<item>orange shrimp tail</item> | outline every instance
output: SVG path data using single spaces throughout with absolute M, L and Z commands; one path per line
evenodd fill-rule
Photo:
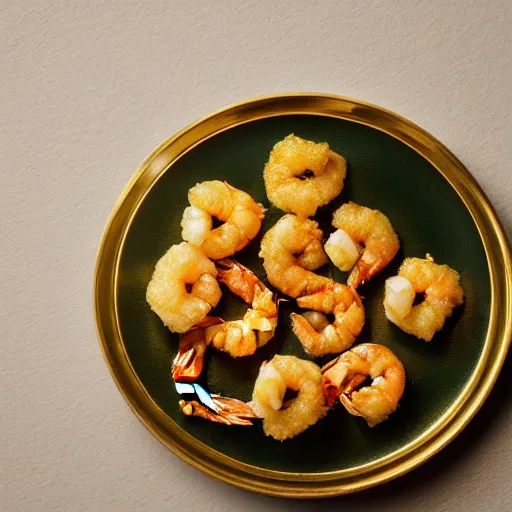
M 350 395 L 353 391 L 357 389 L 357 387 L 365 381 L 367 377 L 364 375 L 357 374 L 344 386 L 343 390 L 343 394 Z
M 341 394 L 339 398 L 341 403 L 347 411 L 348 412 L 353 415 L 356 416 L 360 417 L 364 417 L 362 413 L 354 406 L 349 397 L 345 394 Z
M 211 395 L 212 399 L 219 410 L 218 413 L 227 418 L 233 420 L 248 420 L 257 418 L 256 414 L 248 404 L 240 400 L 234 398 L 224 397 L 217 395 Z M 232 424 L 236 424 L 233 421 Z
M 329 408 L 334 406 L 339 395 L 338 390 L 333 384 L 325 380 L 323 380 L 322 384 L 322 388 L 326 403 Z
M 224 284 L 234 293 L 244 300 L 247 304 L 251 304 L 254 301 L 255 287 L 263 287 L 263 285 L 257 276 L 249 269 L 230 258 L 226 258 L 216 262 L 218 272 L 217 275 L 218 281 Z
M 303 316 L 296 313 L 291 313 L 290 316 L 292 324 L 292 330 L 301 343 L 305 351 L 311 355 L 315 355 L 315 349 L 319 344 L 320 335 Z
M 380 270 L 380 263 L 375 263 L 371 265 L 361 259 L 360 258 L 358 262 L 351 272 L 347 281 L 347 284 L 355 290 L 359 285 L 363 284 L 371 278 L 375 274 Z
M 217 395 L 212 395 L 213 401 L 218 411 L 213 411 L 196 401 L 187 401 L 181 400 L 179 403 L 181 411 L 186 415 L 200 417 L 206 420 L 227 425 L 248 426 L 254 425 L 251 420 L 257 417 L 249 405 L 237 399 L 221 397 Z
M 203 329 L 194 329 L 181 336 L 179 351 L 174 361 L 172 369 L 172 376 L 175 382 L 194 382 L 202 372 L 204 360 L 204 355 L 206 348 L 206 342 Z

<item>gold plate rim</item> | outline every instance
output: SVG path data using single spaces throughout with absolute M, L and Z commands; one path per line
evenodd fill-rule
M 137 416 L 157 439 L 188 463 L 215 478 L 248 490 L 274 496 L 306 498 L 334 496 L 359 491 L 391 480 L 417 467 L 443 448 L 461 432 L 484 402 L 496 380 L 510 345 L 512 330 L 512 260 L 507 238 L 491 204 L 476 181 L 460 161 L 440 142 L 427 132 L 406 119 L 386 109 L 358 100 L 337 95 L 313 93 L 288 93 L 259 97 L 228 106 L 209 115 L 190 125 L 165 141 L 147 158 L 130 180 L 115 203 L 101 238 L 95 267 L 93 300 L 96 328 L 104 359 L 121 393 Z M 471 215 L 480 234 L 488 262 L 491 285 L 491 304 L 489 325 L 485 343 L 477 366 L 457 399 L 435 424 L 415 440 L 391 454 L 368 464 L 343 470 L 321 473 L 290 473 L 264 469 L 239 462 L 205 445 L 182 429 L 158 407 L 146 391 L 135 372 L 125 351 L 118 321 L 116 295 L 119 257 L 132 221 L 146 195 L 159 178 L 174 162 L 201 142 L 227 129 L 263 118 L 297 114 L 318 115 L 348 120 L 380 130 L 408 145 L 426 159 L 445 177 L 461 198 Z

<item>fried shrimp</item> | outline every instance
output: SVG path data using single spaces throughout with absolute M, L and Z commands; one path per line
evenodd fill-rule
M 405 371 L 402 364 L 393 352 L 386 347 L 376 344 L 361 344 L 346 352 L 322 368 L 323 377 L 322 384 L 328 405 L 333 405 L 337 397 L 350 414 L 363 417 L 371 428 L 388 418 L 397 408 L 405 387 Z M 371 385 L 358 388 L 368 377 L 372 379 Z
M 332 262 L 342 271 L 352 270 L 347 282 L 351 287 L 356 288 L 379 272 L 391 261 L 398 251 L 400 246 L 399 240 L 388 218 L 379 211 L 375 210 L 350 202 L 343 205 L 334 212 L 332 224 L 337 230 L 330 237 L 325 245 L 325 250 Z M 364 244 L 363 248 L 358 244 Z
M 265 345 L 274 336 L 278 321 L 278 299 L 257 277 L 252 271 L 240 264 L 230 259 L 217 261 L 218 271 L 218 280 L 251 306 L 242 319 L 225 322 L 220 318 L 211 316 L 207 317 L 194 329 L 184 334 L 181 339 L 179 352 L 173 364 L 173 377 L 176 382 L 192 382 L 197 379 L 202 372 L 206 347 L 210 345 L 235 357 L 251 356 L 259 348 Z
M 263 363 L 255 383 L 252 399 L 251 406 L 256 415 L 263 418 L 263 428 L 266 435 L 278 440 L 284 440 L 296 436 L 318 421 L 327 411 L 321 384 L 322 375 L 319 367 L 313 363 L 291 356 L 275 355 L 271 361 Z M 297 392 L 297 396 L 284 402 L 287 389 Z
M 267 195 L 270 201 L 277 207 L 284 211 L 307 217 L 315 215 L 317 208 L 330 202 L 341 192 L 346 174 L 346 160 L 338 154 L 330 150 L 327 143 L 317 143 L 303 139 L 292 134 L 275 144 L 270 154 L 269 159 L 264 169 L 264 178 Z
M 205 318 L 212 308 L 216 306 L 221 296 L 221 291 L 216 279 L 217 271 L 214 264 L 197 248 L 183 241 L 181 244 L 172 246 L 157 263 L 152 277 L 147 288 L 146 299 L 152 309 L 171 331 L 181 333 L 186 332 Z
M 389 320 L 406 332 L 426 341 L 430 341 L 436 332 L 442 328 L 446 320 L 452 313 L 454 308 L 463 303 L 463 290 L 459 282 L 460 278 L 458 273 L 447 265 L 437 265 L 428 254 L 427 259 L 413 258 L 405 259 L 399 270 L 398 275 L 390 278 L 386 281 L 384 305 L 386 315 Z M 424 294 L 424 300 L 417 305 L 413 305 L 416 294 Z
M 300 297 L 296 300 L 299 307 L 311 310 L 303 315 L 292 313 L 291 318 L 293 331 L 298 338 L 306 352 L 315 357 L 338 353 L 351 347 L 362 329 L 365 321 L 365 312 L 359 296 L 351 287 L 332 281 L 324 289 L 310 295 Z M 330 324 L 325 314 L 334 314 L 334 322 Z
M 265 345 L 274 335 L 278 320 L 278 303 L 277 298 L 257 277 L 252 271 L 240 264 L 230 259 L 217 261 L 219 281 L 223 283 L 234 293 L 251 305 L 242 320 L 229 321 L 224 323 L 207 327 L 205 333 L 207 343 L 220 350 L 227 352 L 233 357 L 239 357 L 251 355 L 259 348 Z
M 331 283 L 330 279 L 317 275 L 311 271 L 327 263 L 328 259 L 322 245 L 322 232 L 315 221 L 289 214 L 281 217 L 275 225 L 265 233 L 261 243 L 261 249 L 259 255 L 263 259 L 263 263 L 269 282 L 283 293 L 294 298 L 307 294 L 311 294 Z
M 246 247 L 259 231 L 265 210 L 261 204 L 255 202 L 250 195 L 221 181 L 206 181 L 195 185 L 189 190 L 188 197 L 191 206 L 185 209 L 181 222 L 183 239 L 200 247 L 207 257 L 215 260 L 228 257 Z M 213 217 L 224 223 L 213 229 Z

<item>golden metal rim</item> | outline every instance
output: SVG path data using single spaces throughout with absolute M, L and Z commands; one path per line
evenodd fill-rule
M 217 111 L 180 131 L 162 144 L 148 157 L 129 182 L 115 204 L 104 231 L 99 247 L 94 279 L 94 306 L 96 326 L 104 358 L 120 391 L 138 417 L 154 436 L 184 460 L 211 476 L 244 489 L 275 496 L 306 498 L 333 496 L 357 491 L 383 483 L 399 476 L 422 464 L 445 446 L 464 428 L 484 402 L 496 380 L 507 353 L 512 333 L 512 261 L 507 239 L 492 207 L 482 190 L 461 162 L 433 136 L 397 114 L 362 101 L 334 95 L 306 93 L 292 93 L 267 96 L 242 102 Z M 365 465 L 326 473 L 289 473 L 263 469 L 237 461 L 205 445 L 180 428 L 153 401 L 140 382 L 125 351 L 118 323 L 116 289 L 119 258 L 132 220 L 145 196 L 158 179 L 175 161 L 204 140 L 233 127 L 267 117 L 295 114 L 319 115 L 344 119 L 372 127 L 391 135 L 412 148 L 429 161 L 447 180 L 460 196 L 475 221 L 487 256 L 491 282 L 491 304 L 489 328 L 480 359 L 466 386 L 452 406 L 421 436 L 392 454 Z

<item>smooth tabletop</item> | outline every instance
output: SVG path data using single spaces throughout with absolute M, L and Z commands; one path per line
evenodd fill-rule
M 209 511 L 318 510 L 505 511 L 512 498 L 512 446 L 509 433 L 512 426 L 512 365 L 510 355 L 490 398 L 463 433 L 445 449 L 418 469 L 397 480 L 359 494 L 315 502 L 263 497 L 230 487 L 200 473 L 169 452 L 139 422 L 118 391 L 101 356 L 92 313 L 92 285 L 96 254 L 103 228 L 118 194 L 147 155 L 171 134 L 212 111 L 235 102 L 265 94 L 285 92 L 324 92 L 354 97 L 393 110 L 428 130 L 460 158 L 489 196 L 510 238 L 512 233 L 511 54 L 512 2 L 506 0 L 476 1 L 295 1 L 145 2 L 102 0 L 78 3 L 4 0 L 0 5 L 2 87 L 0 91 L 2 158 L 0 196 L 0 327 L 3 351 L 0 360 L 1 417 L 0 502 L 1 511 Z

